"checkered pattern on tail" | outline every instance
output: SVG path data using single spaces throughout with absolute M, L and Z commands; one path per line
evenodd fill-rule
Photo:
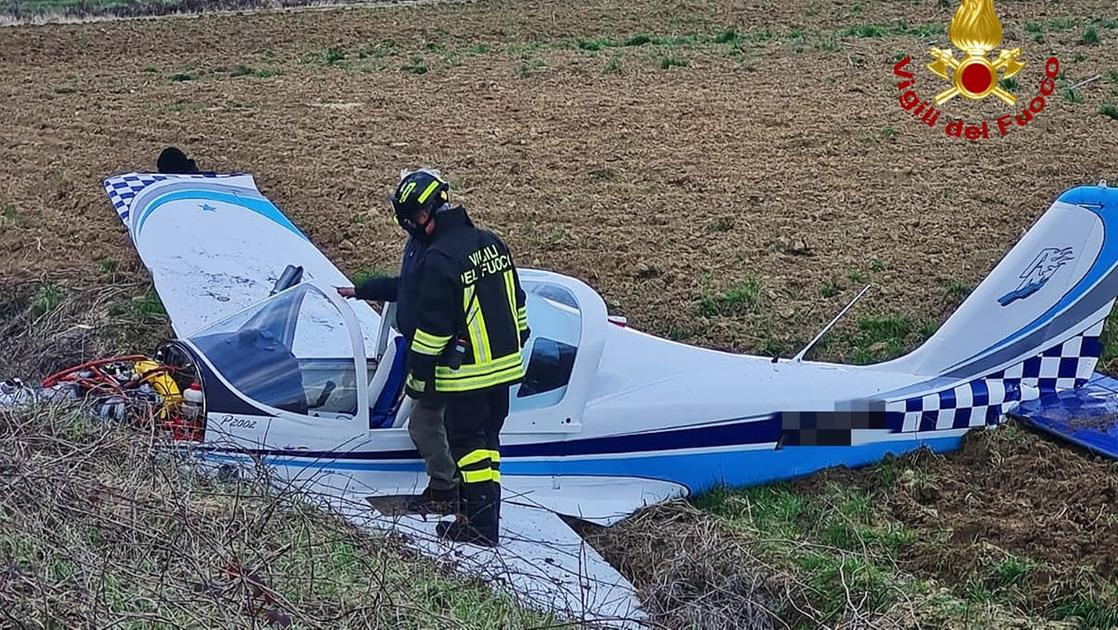
M 124 175 L 112 177 L 104 180 L 103 186 L 107 193 L 113 206 L 121 220 L 127 225 L 127 221 L 131 208 L 131 202 L 144 188 L 153 183 L 173 178 L 206 178 L 229 177 L 233 174 L 218 174 L 212 173 L 176 175 L 130 173 Z
M 1100 321 L 1083 333 L 1009 368 L 958 385 L 950 389 L 931 392 L 918 397 L 887 402 L 886 409 L 891 430 L 905 432 L 955 429 L 997 424 L 1006 409 L 1022 401 L 1024 394 L 1031 400 L 1035 391 L 1041 395 L 1083 386 L 1093 373 L 1102 350 L 1100 338 L 1104 322 Z

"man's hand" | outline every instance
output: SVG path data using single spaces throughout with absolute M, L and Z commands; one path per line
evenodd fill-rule
M 355 297 L 355 288 L 351 287 L 335 287 L 339 295 L 345 298 Z

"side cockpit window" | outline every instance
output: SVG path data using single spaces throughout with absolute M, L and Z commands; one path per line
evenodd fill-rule
M 569 382 L 575 359 L 577 347 L 547 338 L 536 338 L 533 344 L 524 379 L 518 390 L 517 397 L 521 398 L 554 392 L 560 397 Z

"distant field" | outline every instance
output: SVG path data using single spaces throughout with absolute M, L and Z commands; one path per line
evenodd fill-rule
M 133 17 L 249 10 L 269 8 L 285 8 L 328 4 L 337 5 L 359 3 L 363 4 L 392 3 L 392 0 L 0 0 L 0 15 L 14 21 L 49 21 L 59 19 L 75 19 L 101 17 Z

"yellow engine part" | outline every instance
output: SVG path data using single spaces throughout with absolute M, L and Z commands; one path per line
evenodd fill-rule
M 156 393 L 163 397 L 163 404 L 159 414 L 161 418 L 167 418 L 180 406 L 183 400 L 179 387 L 167 372 L 158 370 L 163 367 L 160 363 L 153 360 L 137 361 L 132 368 L 142 381 L 151 384 Z

